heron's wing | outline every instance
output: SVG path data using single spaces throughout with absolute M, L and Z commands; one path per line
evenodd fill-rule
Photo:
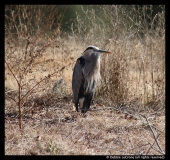
M 78 59 L 74 67 L 72 79 L 72 87 L 73 93 L 74 103 L 77 103 L 79 91 L 81 87 L 83 79 L 85 78 L 83 78 L 82 69 L 81 71 L 82 66 L 81 62 L 78 60 L 80 59 Z

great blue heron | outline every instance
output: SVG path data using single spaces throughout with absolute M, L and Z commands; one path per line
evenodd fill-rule
M 100 57 L 101 53 L 111 53 L 111 52 L 103 50 L 101 50 L 97 47 L 93 46 L 90 46 L 84 51 L 82 56 L 78 58 L 76 64 L 75 63 L 72 79 L 72 85 L 73 97 L 77 113 L 78 111 L 78 107 L 80 107 L 82 113 L 86 113 L 90 106 L 94 92 L 96 87 L 96 83 L 98 83 L 100 79 Z

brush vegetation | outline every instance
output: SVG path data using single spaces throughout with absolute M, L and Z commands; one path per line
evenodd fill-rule
M 99 17 L 93 8 L 89 10 L 81 7 L 85 17 L 76 14 L 77 18 L 70 23 L 70 32 L 66 32 L 62 30 L 62 18 L 64 14 L 65 6 L 29 5 L 5 5 L 5 12 L 5 110 L 5 154 L 8 155 L 104 155 L 145 155 L 149 154 L 161 155 L 165 155 L 165 5 L 157 6 L 162 10 L 153 15 L 153 6 L 143 5 L 144 6 L 128 5 L 105 5 L 97 6 L 102 13 Z M 76 61 L 81 54 L 89 45 L 97 46 L 102 49 L 109 50 L 112 54 L 101 56 L 101 84 L 96 90 L 91 108 L 84 116 L 80 115 L 73 110 L 72 92 L 71 85 L 73 68 Z

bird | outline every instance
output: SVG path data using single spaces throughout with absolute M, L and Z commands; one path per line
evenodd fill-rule
M 111 52 L 104 50 L 102 50 L 95 46 L 88 46 L 86 50 L 83 53 L 77 60 L 74 66 L 72 77 L 72 85 L 73 99 L 75 106 L 76 111 L 78 112 L 79 107 L 81 111 L 81 113 L 85 113 L 89 110 L 91 103 L 97 84 L 99 84 L 101 76 L 100 75 L 100 55 L 103 53 L 111 53 Z

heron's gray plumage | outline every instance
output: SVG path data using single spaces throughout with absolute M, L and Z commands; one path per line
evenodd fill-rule
M 78 60 L 77 61 L 74 68 L 72 82 L 72 86 L 74 99 L 74 103 L 76 103 L 78 99 L 78 95 L 80 88 L 82 84 L 82 82 L 84 78 L 83 79 L 83 74 L 81 68 L 82 70 L 82 66 L 80 64 Z
M 101 50 L 97 47 L 93 46 L 89 46 L 84 52 L 83 54 L 84 55 L 79 58 L 78 58 L 76 63 L 74 67 L 73 75 L 72 79 L 72 83 L 73 97 L 77 112 L 78 110 L 78 104 L 80 108 L 81 107 L 83 113 L 88 112 L 86 111 L 90 108 L 90 104 L 96 87 L 97 82 L 98 84 L 100 80 L 100 53 L 110 53 L 110 52 L 102 50 Z

